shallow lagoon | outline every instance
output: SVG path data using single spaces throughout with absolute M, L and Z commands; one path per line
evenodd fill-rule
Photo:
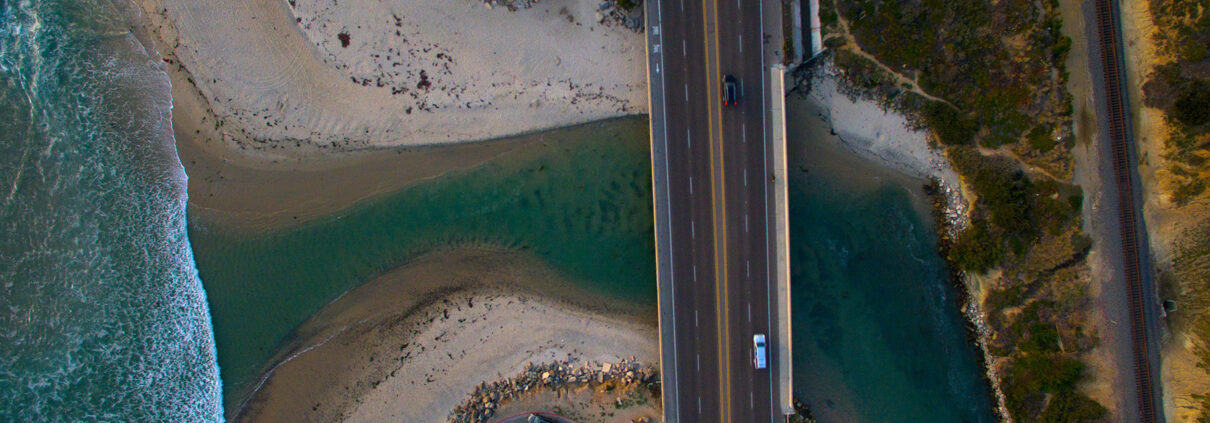
M 654 310 L 655 296 L 648 134 L 644 118 L 625 118 L 532 135 L 548 138 L 550 146 L 531 156 L 494 161 L 475 169 L 444 176 L 365 203 L 337 215 L 270 233 L 251 234 L 228 231 L 216 222 L 191 221 L 191 233 L 199 271 L 209 294 L 227 405 L 249 391 L 256 378 L 298 324 L 346 291 L 422 253 L 466 244 L 526 251 L 544 259 L 583 289 Z M 795 390 L 812 404 L 822 421 L 991 421 L 990 408 L 973 349 L 967 343 L 931 230 L 918 181 L 889 173 L 830 144 L 806 141 L 819 135 L 819 121 L 797 120 L 791 127 L 791 201 L 794 284 Z

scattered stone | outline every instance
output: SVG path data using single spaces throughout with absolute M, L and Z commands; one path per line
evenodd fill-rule
M 451 412 L 447 420 L 452 423 L 484 423 L 490 419 L 503 401 L 514 398 L 537 387 L 546 386 L 557 391 L 568 390 L 579 387 L 614 383 L 631 384 L 635 383 L 654 384 L 658 382 L 658 372 L 654 367 L 638 365 L 632 357 L 629 361 L 624 359 L 620 364 L 605 363 L 599 366 L 595 363 L 580 363 L 570 359 L 541 365 L 528 363 L 520 375 L 490 383 L 482 383 L 476 387 L 469 398 Z M 619 406 L 623 402 L 619 396 L 618 401 Z

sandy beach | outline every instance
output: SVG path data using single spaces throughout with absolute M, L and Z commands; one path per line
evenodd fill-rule
M 203 3 L 174 0 L 137 0 L 173 85 L 173 126 L 181 160 L 188 174 L 191 212 L 218 218 L 241 227 L 278 227 L 325 215 L 365 199 L 453 171 L 469 168 L 508 153 L 531 151 L 541 140 L 519 134 L 646 112 L 646 78 L 642 36 L 606 17 L 598 18 L 599 2 L 553 2 L 511 12 L 503 7 L 489 8 L 479 1 L 343 2 L 338 10 L 330 1 L 227 0 Z
M 234 421 L 375 421 L 444 422 L 450 411 L 467 398 L 477 385 L 516 375 L 528 364 L 570 360 L 574 362 L 619 363 L 624 359 L 654 365 L 659 362 L 654 310 L 638 311 L 595 299 L 591 308 L 573 299 L 586 297 L 570 288 L 561 289 L 554 273 L 526 255 L 482 250 L 457 250 L 430 254 L 367 283 L 335 301 L 302 326 L 252 396 L 235 413 Z
M 201 136 L 210 148 L 225 147 L 260 162 L 282 162 L 382 147 L 427 145 L 488 139 L 646 111 L 646 77 L 643 35 L 599 16 L 599 2 L 550 2 L 515 11 L 470 0 L 369 1 L 297 0 L 225 0 L 199 3 L 182 0 L 135 0 L 142 6 L 174 84 L 174 124 L 179 135 Z

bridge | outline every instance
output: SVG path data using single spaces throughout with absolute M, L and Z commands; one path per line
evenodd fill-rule
M 790 397 L 789 290 L 785 150 L 781 0 L 648 0 L 645 4 L 651 119 L 651 131 L 664 415 L 666 422 L 780 422 L 792 411 Z M 756 369 L 752 359 L 754 334 L 765 334 L 768 345 L 768 369 Z M 739 102 L 735 106 L 722 106 L 722 79 L 728 74 L 738 79 Z

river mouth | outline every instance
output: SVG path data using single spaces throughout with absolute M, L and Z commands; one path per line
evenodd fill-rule
M 423 254 L 467 247 L 519 252 L 550 266 L 558 275 L 547 282 L 551 288 L 574 287 L 584 303 L 603 296 L 650 319 L 656 299 L 647 123 L 643 118 L 624 118 L 542 133 L 540 147 L 441 175 L 294 226 L 245 230 L 204 213 L 190 216 L 190 229 L 200 274 L 209 294 L 229 415 L 291 339 L 297 327 L 342 294 Z M 974 349 L 965 339 L 964 325 L 935 242 L 923 180 L 908 177 L 861 158 L 828 139 L 827 125 L 792 99 L 789 152 L 796 392 L 826 421 L 991 421 L 991 410 Z M 806 142 L 823 136 L 824 142 Z

